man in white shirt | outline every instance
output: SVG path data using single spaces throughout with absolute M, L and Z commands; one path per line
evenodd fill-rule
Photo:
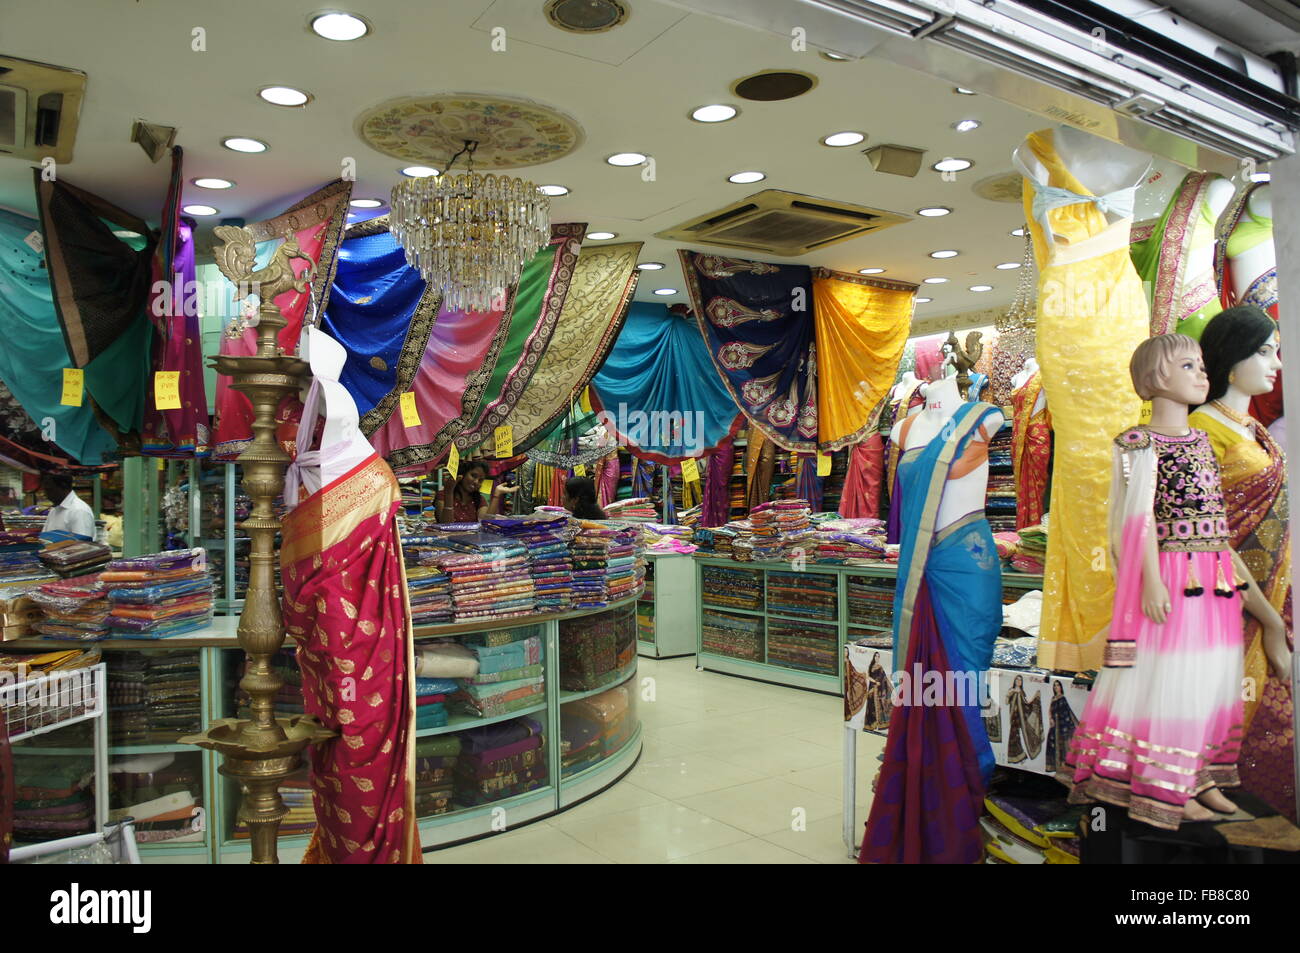
M 44 494 L 54 505 L 47 517 L 43 532 L 64 531 L 93 540 L 96 532 L 95 520 L 91 508 L 74 493 L 72 478 L 62 474 L 48 473 L 42 475 L 41 484 Z

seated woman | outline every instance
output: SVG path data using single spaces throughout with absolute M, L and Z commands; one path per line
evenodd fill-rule
M 588 477 L 575 476 L 566 480 L 562 505 L 578 519 L 605 520 L 606 516 L 597 503 L 595 483 Z
M 438 495 L 436 509 L 437 520 L 440 524 L 477 522 L 488 516 L 500 514 L 503 497 L 516 491 L 518 487 L 509 487 L 498 483 L 493 489 L 490 501 L 485 500 L 479 488 L 488 475 L 488 466 L 481 460 L 466 460 L 461 462 L 457 479 L 453 482 L 446 483 Z

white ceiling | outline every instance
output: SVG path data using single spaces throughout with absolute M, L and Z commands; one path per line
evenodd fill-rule
M 236 189 L 217 193 L 186 185 L 185 201 L 215 205 L 223 216 L 265 217 L 339 174 L 345 156 L 357 160 L 355 196 L 384 198 L 398 181 L 400 164 L 363 144 L 352 131 L 355 118 L 369 107 L 398 96 L 447 91 L 489 92 L 531 98 L 575 116 L 587 133 L 582 147 L 562 160 L 518 171 L 540 183 L 567 184 L 573 194 L 553 200 L 552 217 L 647 243 L 642 258 L 667 262 L 666 271 L 644 274 L 637 299 L 682 302 L 686 296 L 655 297 L 654 287 L 683 288 L 673 243 L 656 240 L 653 233 L 763 189 L 777 188 L 910 214 L 924 205 L 950 205 L 953 215 L 913 221 L 797 259 L 850 272 L 869 265 L 886 268 L 883 277 L 915 282 L 932 275 L 951 279 L 922 293 L 935 300 L 918 308 L 918 318 L 1007 304 L 1013 296 L 1017 272 L 994 270 L 997 263 L 1021 258 L 1021 240 L 1008 235 L 1023 219 L 1018 204 L 987 201 L 971 192 L 974 182 L 1010 170 L 1010 150 L 1043 121 L 986 97 L 955 95 L 950 84 L 879 61 L 829 62 L 812 50 L 795 52 L 790 41 L 649 0 L 629 0 L 633 14 L 625 25 L 607 34 L 582 38 L 559 32 L 541 20 L 542 0 L 341 0 L 341 8 L 368 18 L 374 31 L 362 40 L 342 44 L 317 38 L 305 25 L 318 4 L 293 0 L 7 0 L 0 12 L 0 53 L 83 70 L 89 76 L 74 161 L 59 171 L 69 180 L 156 222 L 168 175 L 167 161 L 153 166 L 128 136 L 135 118 L 179 127 L 177 142 L 186 149 L 185 177 L 218 176 L 237 181 Z M 745 103 L 727 92 L 732 81 L 763 68 L 793 68 L 817 74 L 820 84 L 804 97 L 780 103 Z M 912 179 L 874 172 L 861 149 L 886 142 L 926 149 L 923 171 Z M 33 213 L 31 163 L 0 157 L 0 204 Z M 263 104 L 255 92 L 270 83 L 298 86 L 316 97 L 304 110 Z M 656 158 L 656 180 L 645 183 L 637 169 L 611 168 L 603 158 L 618 151 L 642 151 Z M 707 126 L 686 118 L 693 107 L 717 101 L 740 106 L 739 118 Z M 250 157 L 222 149 L 219 140 L 234 134 L 267 140 L 271 151 Z M 928 166 L 947 155 L 970 158 L 974 167 L 948 183 Z M 854 129 L 869 135 L 861 146 L 835 149 L 819 145 L 821 135 Z M 728 184 L 726 175 L 749 168 L 767 172 L 767 180 L 750 186 Z M 507 50 L 491 50 L 493 26 L 506 27 Z M 980 120 L 981 128 L 963 135 L 950 126 L 965 117 Z M 940 262 L 926 257 L 936 249 L 959 249 L 960 257 Z M 192 51 L 192 30 L 206 30 L 206 52 Z M 973 284 L 993 284 L 992 293 L 967 292 Z

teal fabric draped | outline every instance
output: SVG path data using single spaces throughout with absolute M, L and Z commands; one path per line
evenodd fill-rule
M 635 455 L 664 463 L 711 453 L 740 427 L 743 417 L 715 371 L 701 334 L 692 320 L 675 315 L 663 304 L 632 302 L 621 333 L 600 372 L 592 380 L 593 401 L 618 432 L 620 442 L 629 446 Z
M 50 417 L 53 443 L 79 463 L 98 466 L 115 456 L 116 443 L 97 421 L 87 399 L 79 407 L 61 406 L 62 368 L 72 367 L 52 300 L 51 286 L 40 255 L 23 240 L 32 233 L 40 234 L 36 220 L 0 208 L 0 340 L 0 377 L 37 425 Z

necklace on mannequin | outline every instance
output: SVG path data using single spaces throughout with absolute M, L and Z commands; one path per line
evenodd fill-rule
M 1248 414 L 1242 414 L 1230 407 L 1220 400 L 1216 399 L 1210 405 L 1225 417 L 1243 427 L 1252 428 L 1258 424 L 1256 420 Z

